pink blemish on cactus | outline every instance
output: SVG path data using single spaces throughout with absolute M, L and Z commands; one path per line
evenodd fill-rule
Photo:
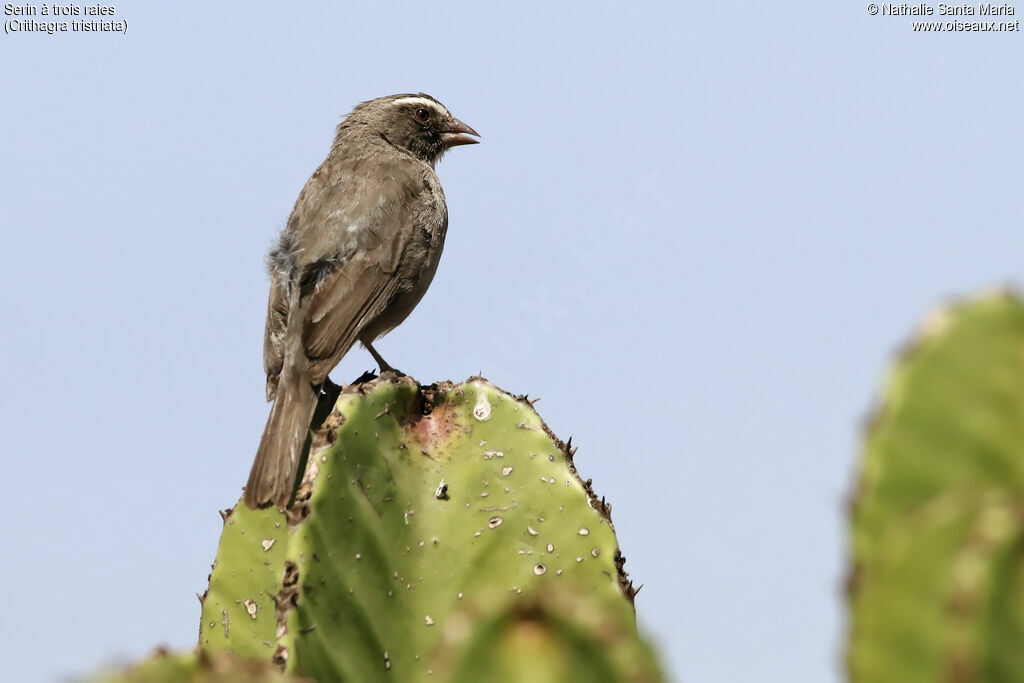
M 436 407 L 428 414 L 423 416 L 407 425 L 405 430 L 408 439 L 415 443 L 426 456 L 436 459 L 456 434 L 465 432 L 465 428 L 459 423 L 455 412 L 449 405 L 443 404 Z

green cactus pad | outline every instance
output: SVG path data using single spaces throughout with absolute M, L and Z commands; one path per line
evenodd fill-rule
M 159 652 L 130 669 L 95 679 L 104 683 L 237 683 L 241 681 L 248 683 L 313 683 L 309 679 L 283 673 L 269 662 L 259 662 L 248 658 L 232 656 L 224 653 L 214 655 L 201 651 L 178 654 Z
M 647 683 L 663 680 L 653 653 L 636 635 L 634 631 L 591 600 L 579 596 L 564 587 L 545 587 L 526 598 L 507 596 L 497 601 L 487 600 L 454 613 L 444 633 L 432 666 L 420 680 L 441 680 L 453 683 L 512 683 L 520 681 L 534 683 L 561 683 L 565 681 L 586 681 L 590 683 Z
M 274 661 L 321 681 L 413 681 L 426 674 L 447 621 L 467 605 L 532 599 L 537 592 L 563 589 L 583 596 L 621 629 L 636 637 L 631 587 L 624 573 L 608 509 L 577 476 L 569 447 L 554 438 L 527 401 L 512 397 L 483 380 L 419 387 L 413 380 L 381 380 L 347 388 L 314 438 L 295 504 L 287 511 L 251 511 L 240 505 L 228 517 L 203 610 L 200 644 L 211 651 L 230 651 Z
M 274 596 L 280 591 L 288 540 L 287 521 L 279 511 L 271 509 L 252 510 L 243 505 L 239 505 L 226 516 L 216 561 L 211 572 L 209 589 L 203 600 L 201 635 L 201 644 L 208 646 L 211 651 L 223 651 L 260 659 L 269 659 L 276 647 L 276 624 Z
M 997 295 L 946 310 L 928 320 L 917 340 L 906 350 L 889 379 L 883 402 L 867 433 L 862 473 L 853 508 L 853 569 L 850 576 L 850 644 L 847 658 L 851 681 L 1024 681 L 1024 348 L 1024 303 L 1010 295 Z

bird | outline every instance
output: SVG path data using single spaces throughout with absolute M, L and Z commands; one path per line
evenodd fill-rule
M 339 123 L 328 155 L 305 184 L 279 237 L 266 259 L 271 281 L 264 338 L 266 397 L 272 404 L 242 499 L 249 508 L 287 507 L 291 498 L 298 466 L 321 389 L 329 382 L 328 374 L 358 340 L 369 352 L 383 372 L 395 372 L 371 344 L 404 321 L 424 295 L 437 270 L 448 226 L 447 204 L 434 166 L 450 148 L 477 143 L 480 134 L 457 118 L 437 99 L 424 93 L 404 93 L 361 102 Z

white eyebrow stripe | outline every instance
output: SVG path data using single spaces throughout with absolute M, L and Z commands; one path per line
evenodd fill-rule
M 396 105 L 403 104 L 414 104 L 434 109 L 443 113 L 448 113 L 447 109 L 433 101 L 422 97 L 413 96 L 411 97 L 406 97 L 395 100 L 391 103 Z

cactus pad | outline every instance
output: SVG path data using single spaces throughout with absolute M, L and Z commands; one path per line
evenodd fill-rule
M 530 405 L 477 378 L 463 384 L 420 387 L 412 380 L 378 380 L 347 388 L 313 438 L 303 480 L 290 510 L 251 510 L 240 505 L 228 516 L 203 609 L 200 644 L 211 652 L 232 652 L 270 661 L 320 680 L 416 680 L 431 675 L 442 632 L 450 634 L 455 616 L 498 605 L 537 605 L 538 596 L 555 592 L 580 596 L 609 623 L 636 639 L 631 587 L 624 573 L 608 508 L 576 474 L 570 447 L 555 439 Z
M 996 295 L 950 309 L 930 318 L 916 341 L 908 347 L 892 373 L 881 406 L 868 431 L 862 473 L 853 508 L 853 570 L 850 577 L 851 624 L 848 663 L 851 681 L 1024 681 L 1024 323 L 1024 304 L 1012 295 Z

